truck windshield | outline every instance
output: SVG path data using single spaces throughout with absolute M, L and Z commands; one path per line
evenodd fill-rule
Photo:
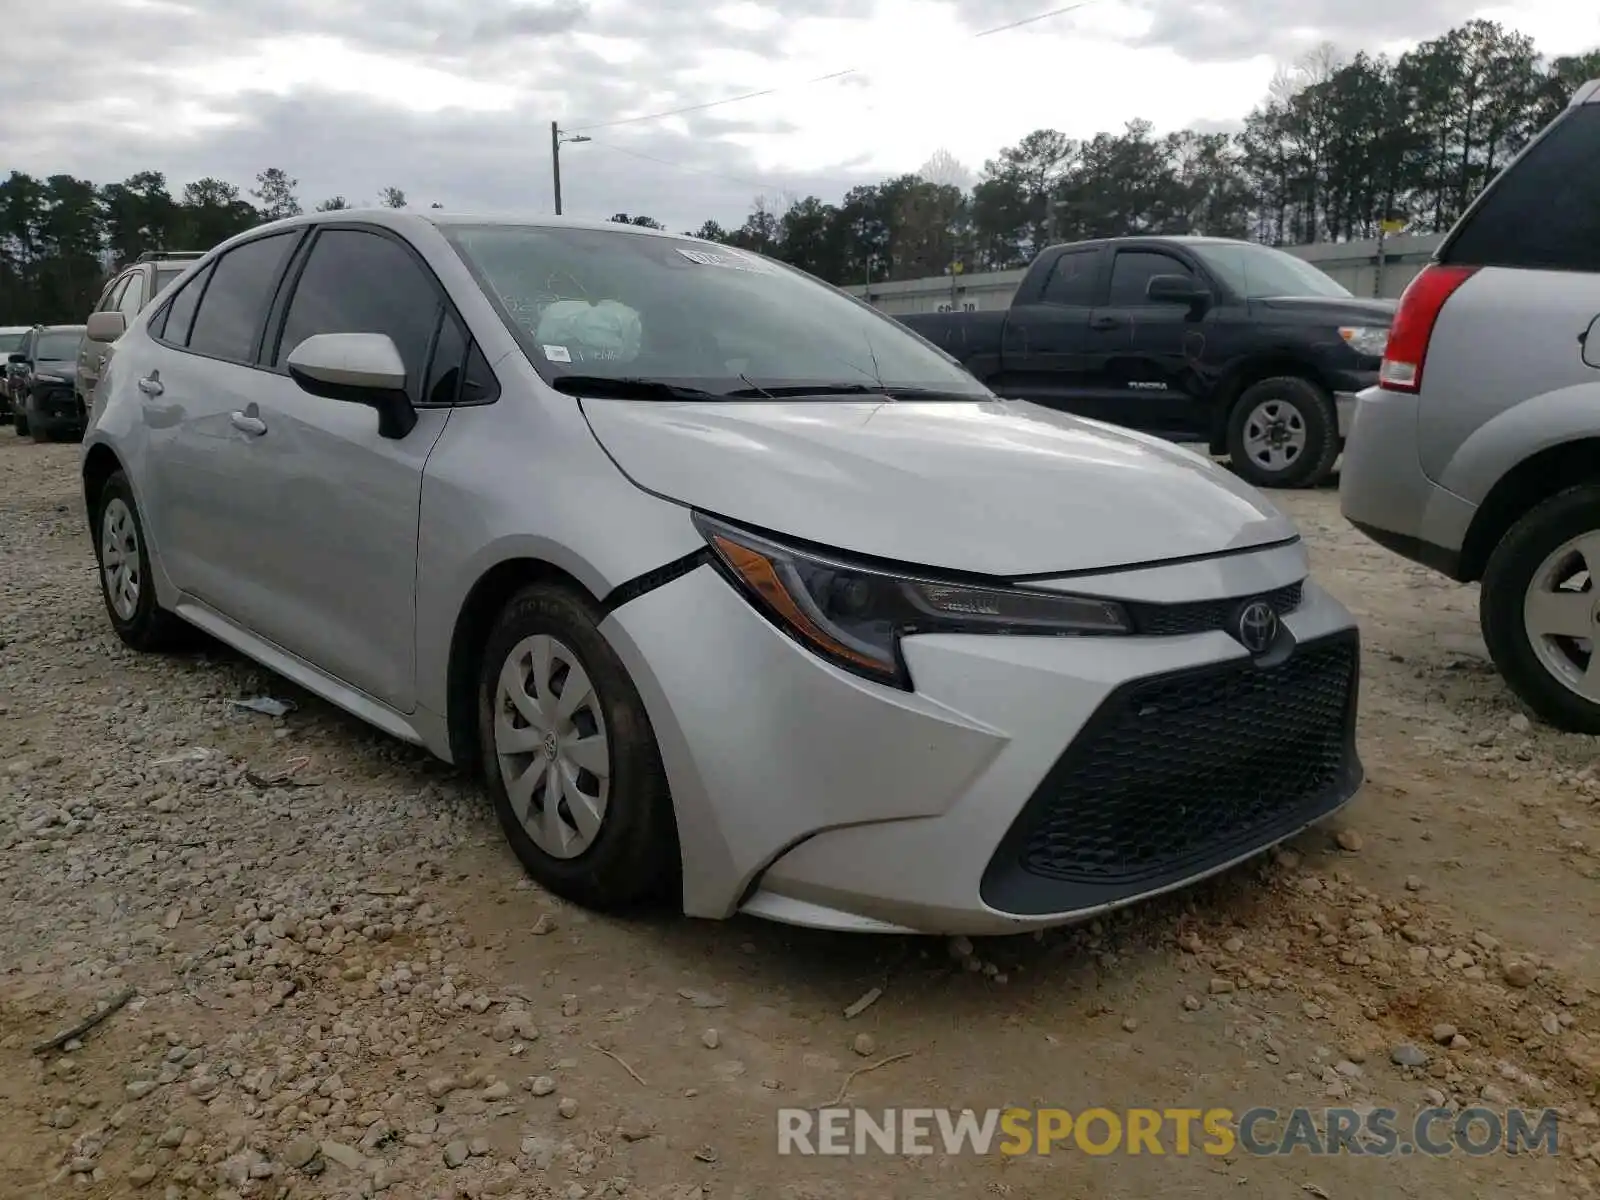
M 1259 299 L 1283 297 L 1314 297 L 1347 298 L 1352 295 L 1349 291 L 1315 266 L 1290 254 L 1270 247 L 1241 244 L 1210 244 L 1198 243 L 1190 248 L 1243 299 Z
M 37 345 L 36 356 L 39 361 L 70 361 L 76 357 L 82 338 L 82 329 L 76 329 L 68 331 L 52 331 L 41 334 Z
M 625 382 L 640 399 L 686 397 L 743 399 L 868 392 L 988 400 L 994 395 L 968 372 L 895 322 L 823 283 L 773 260 L 727 247 L 633 231 L 488 224 L 442 228 L 545 380 L 576 375 L 567 391 L 593 380 Z

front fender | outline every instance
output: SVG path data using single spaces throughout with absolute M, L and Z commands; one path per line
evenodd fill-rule
M 1476 505 L 1481 504 L 1495 484 L 1517 465 L 1541 451 L 1582 438 L 1600 436 L 1600 379 L 1551 391 L 1516 404 L 1478 427 L 1459 447 L 1436 480 L 1442 487 Z

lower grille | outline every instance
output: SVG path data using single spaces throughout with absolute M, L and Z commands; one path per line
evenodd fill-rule
M 1245 660 L 1133 682 L 1110 695 L 1042 782 L 1004 839 L 984 877 L 986 902 L 1011 912 L 1069 911 L 1160 888 L 1237 858 L 1329 812 L 1355 791 L 1362 774 L 1353 739 L 1360 645 L 1353 633 L 1303 644 L 1284 660 L 1267 668 Z

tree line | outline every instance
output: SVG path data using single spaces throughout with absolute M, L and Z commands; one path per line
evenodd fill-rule
M 942 275 L 955 264 L 967 272 L 1020 267 L 1050 242 L 1131 234 L 1208 234 L 1287 244 L 1372 238 L 1383 221 L 1399 221 L 1408 233 L 1446 230 L 1488 180 L 1565 106 L 1577 85 L 1600 75 L 1600 50 L 1547 60 L 1528 36 L 1475 19 L 1394 59 L 1361 53 L 1345 61 L 1326 48 L 1278 74 L 1267 97 L 1236 133 L 1179 131 L 1158 136 L 1146 120 L 1081 141 L 1049 129 L 1037 130 L 985 162 L 976 179 L 943 151 L 917 172 L 851 189 L 838 204 L 811 196 L 761 196 L 737 229 L 708 220 L 694 235 L 777 257 L 840 284 Z M 162 172 L 146 171 L 106 186 L 63 174 L 40 179 L 14 170 L 0 185 L 0 324 L 81 321 L 107 274 L 145 250 L 202 250 L 258 223 L 300 213 L 296 181 L 280 168 L 268 168 L 246 194 L 223 180 L 202 178 L 173 195 Z M 662 229 L 650 216 L 616 213 L 611 220 Z M 377 202 L 405 208 L 405 192 L 391 186 Z M 315 205 L 321 211 L 352 207 L 341 195 Z

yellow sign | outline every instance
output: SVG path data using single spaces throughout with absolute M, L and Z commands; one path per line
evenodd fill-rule
M 1390 218 L 1383 220 L 1380 224 L 1384 233 L 1391 235 L 1400 233 L 1405 227 L 1406 222 L 1403 220 Z
M 952 272 L 955 274 L 961 274 L 964 269 L 963 264 L 959 261 L 957 261 L 952 264 Z

